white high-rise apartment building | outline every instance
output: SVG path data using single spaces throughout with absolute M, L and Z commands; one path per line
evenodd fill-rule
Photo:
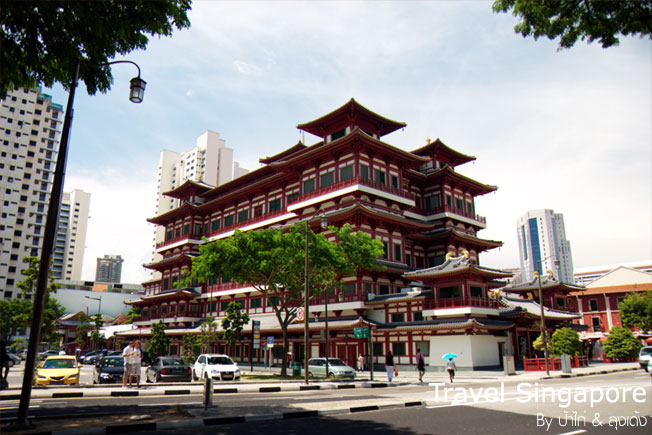
M 522 276 L 523 283 L 534 279 L 534 272 L 546 273 L 551 270 L 557 280 L 567 283 L 574 284 L 573 265 L 570 243 L 566 238 L 563 214 L 555 213 L 551 209 L 529 211 L 518 219 L 517 227 Z M 555 260 L 559 260 L 559 267 L 555 265 Z M 541 261 L 540 271 L 538 268 Z
M 91 194 L 77 189 L 70 192 L 64 192 L 60 210 L 55 245 L 53 254 L 52 273 L 58 279 L 80 281 L 82 270 L 88 222 Z
M 17 88 L 8 92 L 7 97 L 0 101 L 0 204 L 2 204 L 0 215 L 0 298 L 9 299 L 22 296 L 21 290 L 15 284 L 25 279 L 21 272 L 28 266 L 21 260 L 28 256 L 39 256 L 41 252 L 47 212 L 60 137 L 64 111 L 61 105 L 53 103 L 51 96 L 42 93 L 38 90 L 25 90 Z
M 218 133 L 208 130 L 197 138 L 196 147 L 188 151 L 180 153 L 168 150 L 163 150 L 160 155 L 160 160 L 158 169 L 157 194 L 155 215 L 157 216 L 178 207 L 180 201 L 165 196 L 162 194 L 178 187 L 188 180 L 205 183 L 210 186 L 217 186 L 223 184 L 247 173 L 248 170 L 241 168 L 238 163 L 233 161 L 233 149 L 226 147 L 225 142 Z M 164 228 L 156 227 L 154 238 L 154 252 L 157 244 L 164 241 Z M 158 255 L 154 253 L 154 260 Z

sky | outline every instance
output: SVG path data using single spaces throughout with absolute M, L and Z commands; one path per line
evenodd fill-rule
M 145 219 L 154 216 L 157 168 L 161 150 L 185 151 L 194 147 L 198 136 L 208 129 L 219 133 L 234 152 L 234 159 L 250 171 L 259 167 L 258 159 L 275 154 L 302 140 L 296 125 L 323 116 L 352 98 L 378 114 L 407 123 L 407 127 L 384 137 L 383 141 L 410 152 L 437 138 L 456 150 L 476 157 L 477 161 L 459 166 L 456 171 L 484 183 L 497 186 L 499 190 L 476 199 L 476 213 L 486 217 L 487 225 L 477 236 L 504 242 L 502 247 L 480 255 L 482 266 L 505 268 L 519 267 L 516 220 L 527 211 L 546 208 L 563 214 L 576 268 L 652 260 L 652 140 L 651 85 L 652 45 L 649 39 L 622 38 L 619 46 L 607 49 L 580 41 L 570 50 L 559 51 L 557 41 L 526 39 L 514 32 L 515 16 L 492 13 L 490 1 L 294 1 L 195 1 L 189 16 L 192 26 L 165 38 L 152 37 L 147 48 L 119 58 L 137 62 L 148 85 L 142 105 L 128 102 L 129 79 L 136 75 L 135 67 L 127 64 L 113 65 L 114 85 L 108 93 L 88 96 L 82 83 L 76 95 L 65 190 L 80 189 L 91 193 L 91 207 L 82 280 L 94 280 L 96 259 L 110 253 L 124 257 L 122 282 L 139 284 L 150 277 L 142 265 L 151 259 L 153 228 Z M 65 107 L 68 95 L 60 86 L 44 91 Z M 316 143 L 319 138 L 306 134 L 306 144 Z

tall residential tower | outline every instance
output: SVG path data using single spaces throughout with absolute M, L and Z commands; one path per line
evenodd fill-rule
M 63 117 L 63 107 L 52 102 L 52 97 L 37 90 L 26 90 L 14 88 L 0 103 L 0 202 L 2 206 L 0 216 L 0 298 L 9 299 L 22 296 L 21 291 L 15 285 L 25 277 L 21 273 L 26 267 L 22 260 L 26 256 L 40 256 L 51 187 L 55 166 Z
M 91 194 L 77 189 L 70 192 L 64 192 L 59 215 L 56 239 L 53 255 L 52 272 L 56 279 L 61 279 L 77 281 L 81 280 L 81 276 L 84 256 Z
M 121 283 L 121 272 L 122 264 L 124 261 L 120 255 L 104 255 L 104 258 L 97 258 L 97 265 L 95 281 L 103 283 Z
M 557 280 L 567 283 L 574 283 L 573 266 L 570 243 L 566 238 L 563 215 L 548 209 L 529 211 L 518 219 L 517 227 L 522 276 L 522 280 L 526 282 L 533 279 L 535 270 L 545 274 L 549 269 L 553 273 Z M 559 266 L 555 265 L 555 261 L 559 261 Z

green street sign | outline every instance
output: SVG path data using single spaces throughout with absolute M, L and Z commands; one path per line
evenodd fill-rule
M 360 327 L 358 328 L 354 328 L 354 337 L 357 338 L 369 338 L 370 334 L 369 327 Z

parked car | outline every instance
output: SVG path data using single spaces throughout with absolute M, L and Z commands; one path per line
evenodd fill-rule
M 93 376 L 93 384 L 114 383 L 121 383 L 124 375 L 124 357 L 120 356 L 101 356 L 95 366 Z
M 20 357 L 12 353 L 9 353 L 7 354 L 9 358 L 8 361 L 9 367 L 12 367 L 20 363 L 21 359 Z
M 106 356 L 109 352 L 105 350 L 99 350 L 88 354 L 84 359 L 84 364 L 97 364 L 102 356 Z M 119 356 L 123 355 L 120 351 Z
M 79 364 L 74 356 L 63 355 L 59 356 L 49 356 L 43 363 L 39 365 L 35 381 L 36 385 L 62 385 L 79 384 L 79 374 L 81 365 Z
M 176 356 L 164 356 L 160 357 L 157 357 L 153 364 L 146 369 L 146 382 L 177 381 L 183 381 L 190 382 L 192 379 L 192 370 L 182 357 Z
M 651 362 L 652 358 L 652 346 L 645 346 L 640 349 L 638 361 L 641 367 L 641 368 L 646 369 Z
M 51 356 L 58 356 L 60 351 L 58 350 L 48 350 L 38 353 L 38 359 L 46 359 Z
M 193 367 L 193 379 L 203 378 L 204 379 L 209 377 L 214 379 L 223 380 L 240 380 L 240 372 L 237 365 L 229 356 L 221 354 L 202 354 L 197 359 Z
M 337 358 L 328 358 L 328 377 L 344 377 L 355 378 L 356 372 L 353 368 L 347 365 L 341 360 Z M 326 357 L 320 357 L 318 358 L 312 358 L 308 360 L 308 374 L 310 377 L 315 376 L 326 376 Z

